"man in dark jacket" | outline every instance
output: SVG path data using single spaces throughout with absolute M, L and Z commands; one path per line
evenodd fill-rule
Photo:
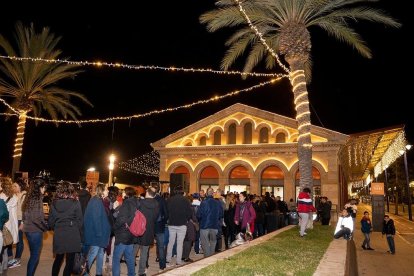
M 174 195 L 167 201 L 167 205 L 169 217 L 168 227 L 169 231 L 169 244 L 168 242 L 166 261 L 171 265 L 172 252 L 175 241 L 177 238 L 177 254 L 176 265 L 183 265 L 182 257 L 183 249 L 183 244 L 186 233 L 187 227 L 187 223 L 192 216 L 192 212 L 190 203 L 188 199 L 184 197 L 184 192 L 182 186 L 178 186 L 175 188 Z
M 221 223 L 223 216 L 223 209 L 219 201 L 215 200 L 213 197 L 214 190 L 208 187 L 206 199 L 202 201 L 200 206 L 197 212 L 197 218 L 200 223 L 200 236 L 202 247 L 204 251 L 204 257 L 210 256 L 214 254 L 216 246 L 218 229 L 221 227 Z
M 78 193 L 78 198 L 81 205 L 82 213 L 84 215 L 86 208 L 91 197 L 91 195 L 87 189 L 87 182 L 85 181 L 81 181 L 80 184 L 80 189 Z
M 166 261 L 164 240 L 164 236 L 166 223 L 168 219 L 168 214 L 167 205 L 165 200 L 159 193 L 159 186 L 157 185 L 152 185 L 152 186 L 157 193 L 155 196 L 155 200 L 158 202 L 159 210 L 158 216 L 155 225 L 155 235 L 157 247 L 156 251 L 157 253 L 157 259 L 159 262 L 159 268 L 162 270 L 166 268 Z
M 155 225 L 158 215 L 159 209 L 158 202 L 154 198 L 156 194 L 155 189 L 149 186 L 146 191 L 145 199 L 141 199 L 139 202 L 140 207 L 139 208 L 144 215 L 146 219 L 146 230 L 142 237 L 138 237 L 138 243 L 140 246 L 140 257 L 139 264 L 138 275 L 141 276 L 145 275 L 146 264 L 148 259 L 149 245 L 153 244 L 155 231 Z
M 393 254 L 395 254 L 395 246 L 394 237 L 396 230 L 395 231 L 394 221 L 387 215 L 385 215 L 384 218 L 382 234 L 383 235 L 385 234 L 387 239 L 388 245 L 390 250 L 386 252 Z
M 120 276 L 120 263 L 122 255 L 124 255 L 128 270 L 128 275 L 135 275 L 135 257 L 133 254 L 133 244 L 136 243 L 136 238 L 134 237 L 126 226 L 131 224 L 134 217 L 137 206 L 137 199 L 135 196 L 136 192 L 134 188 L 128 187 L 124 190 L 125 194 L 125 198 L 119 210 L 114 226 L 115 240 L 115 244 L 113 256 L 112 273 L 113 276 Z

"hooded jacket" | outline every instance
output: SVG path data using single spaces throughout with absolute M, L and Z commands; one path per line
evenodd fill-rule
M 111 231 L 111 227 L 108 218 L 102 199 L 94 195 L 90 200 L 85 212 L 84 221 L 84 230 L 85 244 L 92 246 L 98 246 L 104 248 L 108 245 Z
M 146 219 L 146 230 L 142 237 L 138 237 L 138 244 L 141 245 L 147 246 L 152 244 L 154 240 L 155 230 L 155 224 L 158 217 L 159 207 L 159 205 L 156 199 L 152 198 L 147 198 L 139 200 L 139 209 L 144 215 Z
M 70 199 L 57 199 L 52 203 L 51 210 L 48 221 L 49 221 L 49 226 L 54 230 L 53 243 L 53 253 L 58 254 L 80 252 L 81 246 L 81 233 L 83 218 L 80 202 L 78 200 Z

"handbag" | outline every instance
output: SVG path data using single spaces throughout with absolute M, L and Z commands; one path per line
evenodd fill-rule
M 5 226 L 3 226 L 2 235 L 3 233 L 3 246 L 8 246 L 12 244 L 13 244 L 13 237 L 9 229 Z
M 89 267 L 87 261 L 87 259 L 85 255 L 79 252 L 77 252 L 76 254 L 75 252 L 74 265 L 73 263 L 72 273 L 78 275 L 84 275 L 85 273 L 89 274 Z

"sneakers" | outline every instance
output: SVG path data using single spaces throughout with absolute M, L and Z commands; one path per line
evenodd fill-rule
M 363 250 L 367 250 L 367 248 L 363 245 L 361 246 Z
M 21 261 L 18 259 L 13 259 L 9 261 L 8 262 L 8 268 L 13 268 L 21 266 Z

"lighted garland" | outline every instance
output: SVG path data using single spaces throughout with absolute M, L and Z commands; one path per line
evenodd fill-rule
M 120 63 L 103 62 L 99 61 L 94 62 L 90 61 L 76 61 L 60 59 L 51 59 L 32 57 L 22 57 L 12 56 L 0 55 L 0 58 L 5 59 L 16 61 L 25 62 L 35 62 L 58 63 L 63 63 L 73 65 L 84 66 L 101 67 L 118 68 L 134 70 L 158 70 L 172 72 L 210 73 L 216 74 L 227 75 L 239 75 L 243 76 L 266 77 L 281 77 L 285 74 L 267 73 L 244 72 L 238 71 L 226 71 L 216 70 L 208 68 L 193 68 L 175 67 L 173 66 L 167 67 L 155 65 L 132 65 Z
M 159 176 L 160 157 L 158 151 L 152 151 L 152 152 L 144 154 L 140 156 L 127 161 L 120 162 L 118 165 L 118 169 L 137 174 L 149 176 L 158 178 Z
M 258 29 L 252 22 L 246 12 L 241 3 L 242 2 L 238 0 L 234 0 L 234 1 L 238 6 L 240 11 L 246 20 L 249 26 L 255 33 L 259 38 L 260 42 L 265 46 L 266 50 L 270 52 L 270 53 L 276 60 L 279 65 L 286 73 L 290 73 L 290 70 L 281 62 L 279 57 L 275 51 L 269 47 L 261 32 Z
M 374 168 L 374 176 L 376 177 L 380 174 L 388 167 L 399 157 L 401 156 L 401 155 L 399 151 L 403 150 L 403 151 L 407 149 L 405 147 L 407 143 L 404 133 L 405 132 L 400 132 L 400 133 L 395 139 L 391 145 L 388 148 L 384 154 L 381 159 L 376 165 Z
M 48 123 L 76 124 L 99 123 L 103 123 L 116 121 L 136 119 L 150 116 L 156 114 L 161 114 L 167 112 L 177 111 L 178 110 L 190 108 L 197 105 L 210 103 L 211 102 L 221 100 L 228 97 L 235 96 L 243 92 L 249 92 L 253 90 L 275 82 L 283 77 L 279 77 L 266 82 L 262 82 L 258 84 L 244 89 L 238 90 L 219 96 L 215 96 L 205 100 L 199 100 L 195 102 L 188 104 L 183 105 L 176 107 L 167 108 L 159 110 L 154 110 L 144 113 L 140 114 L 136 114 L 128 116 L 123 116 L 111 117 L 100 119 L 74 120 L 64 120 L 48 119 L 40 117 L 36 117 L 27 115 L 26 118 L 31 120 Z M 8 104 L 4 100 L 0 98 L 0 102 L 1 102 L 5 105 L 17 115 L 20 112 Z

